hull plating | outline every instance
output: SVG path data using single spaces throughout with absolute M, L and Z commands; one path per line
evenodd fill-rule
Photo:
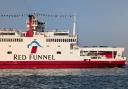
M 121 67 L 125 65 L 125 61 L 1 61 L 0 64 L 0 68 L 3 69 L 16 69 L 25 68 L 23 69 L 28 68 L 96 68 L 111 67 Z

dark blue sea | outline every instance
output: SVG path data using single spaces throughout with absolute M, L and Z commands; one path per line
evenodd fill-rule
M 89 69 L 0 69 L 0 89 L 128 89 L 128 66 L 127 66 L 123 68 L 103 68 L 97 69 L 99 68 Z

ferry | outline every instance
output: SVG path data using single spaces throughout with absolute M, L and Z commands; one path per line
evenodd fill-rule
M 27 30 L 26 31 L 22 31 L 10 28 L 0 28 L 0 68 L 3 69 L 11 69 L 40 68 L 95 68 L 114 67 L 121 67 L 125 66 L 126 62 L 126 57 L 123 56 L 124 50 L 124 48 L 115 47 L 101 46 L 94 46 L 90 47 L 88 46 L 80 47 L 78 44 L 78 37 L 76 31 L 76 20 L 74 19 L 72 32 L 66 31 L 62 31 L 58 29 L 57 30 L 45 31 L 45 22 L 43 21 L 39 21 L 36 17 L 35 15 L 28 15 L 28 19 L 26 22 L 27 26 Z

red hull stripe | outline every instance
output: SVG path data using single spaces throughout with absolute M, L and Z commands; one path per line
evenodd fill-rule
M 0 61 L 0 68 L 12 69 L 12 68 L 16 69 L 17 68 L 96 68 L 111 67 L 120 67 L 124 65 L 125 65 L 125 61 Z

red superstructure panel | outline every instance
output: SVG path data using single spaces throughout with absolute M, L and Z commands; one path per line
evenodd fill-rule
M 37 49 L 37 46 L 33 46 L 31 50 L 31 53 L 36 53 Z

